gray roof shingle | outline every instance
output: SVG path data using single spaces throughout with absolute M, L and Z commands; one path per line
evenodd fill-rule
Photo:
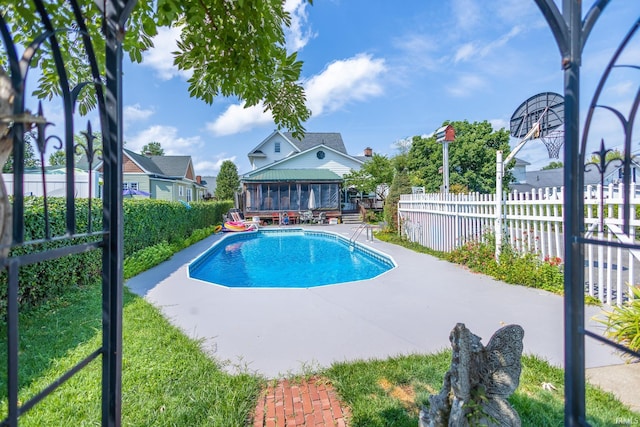
M 156 164 L 158 168 L 162 171 L 164 175 L 171 177 L 185 177 L 187 173 L 187 170 L 191 160 L 191 156 L 151 156 L 150 160 Z
M 322 144 L 346 155 L 347 153 L 345 146 L 340 133 L 313 133 L 309 132 L 305 134 L 304 138 L 301 140 L 294 138 L 291 132 L 284 132 L 283 135 L 297 146 L 301 151 L 305 151 L 314 147 Z

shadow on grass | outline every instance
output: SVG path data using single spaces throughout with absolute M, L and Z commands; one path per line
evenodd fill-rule
M 438 393 L 442 385 L 442 381 L 451 361 L 451 352 L 447 350 L 433 355 L 411 355 L 382 360 L 372 360 L 335 364 L 323 373 L 333 384 L 344 404 L 351 408 L 350 427 L 407 426 L 415 427 L 418 423 L 418 409 L 428 404 L 429 395 Z M 509 400 L 519 414 L 523 426 L 564 426 L 564 376 L 563 371 L 534 356 L 523 356 L 522 361 L 523 366 L 519 387 Z M 623 419 L 639 419 L 638 415 L 629 410 L 611 394 L 589 385 L 586 389 L 587 418 L 591 426 L 611 426 Z M 555 389 L 545 390 L 542 383 L 552 384 Z
M 102 346 L 102 300 L 100 282 L 83 288 L 75 288 L 66 293 L 63 297 L 44 302 L 38 307 L 19 314 L 19 390 L 26 389 L 52 367 L 59 359 L 72 357 L 74 365 Z M 0 327 L 0 398 L 4 401 L 7 395 L 7 326 L 4 322 Z M 87 342 L 92 344 L 86 354 L 77 354 L 76 349 Z M 124 305 L 132 301 L 132 296 L 125 292 Z M 23 396 L 22 391 L 19 398 L 23 403 L 29 396 Z M 3 405 L 0 414 L 6 414 L 6 405 Z M 99 356 L 93 363 L 101 361 Z

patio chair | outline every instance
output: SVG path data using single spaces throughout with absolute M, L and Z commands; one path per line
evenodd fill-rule
M 272 224 L 280 224 L 280 221 L 281 217 L 279 212 L 273 212 L 272 215 Z
M 304 224 L 305 223 L 310 224 L 313 220 L 313 215 L 311 211 L 306 211 L 302 212 L 299 212 L 299 220 L 300 224 Z
M 318 224 L 324 224 L 326 220 L 326 213 L 324 212 L 320 212 L 318 215 L 318 217 L 314 219 L 314 222 Z

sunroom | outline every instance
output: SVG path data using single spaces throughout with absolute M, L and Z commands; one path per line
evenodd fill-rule
M 341 217 L 341 194 L 342 178 L 332 171 L 323 169 L 270 169 L 258 172 L 254 175 L 248 174 L 242 178 L 242 196 L 240 202 L 245 218 L 260 217 L 262 221 L 274 221 L 286 213 L 294 223 L 301 213 L 311 211 L 315 219 L 321 216 L 327 219 Z

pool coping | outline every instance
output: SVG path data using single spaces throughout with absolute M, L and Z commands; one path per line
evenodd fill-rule
M 272 288 L 229 288 L 189 279 L 186 274 L 187 264 L 223 236 L 214 235 L 174 255 L 170 260 L 127 281 L 125 286 L 160 309 L 167 319 L 192 338 L 202 340 L 203 348 L 223 364 L 229 372 L 248 371 L 272 378 L 328 366 L 333 362 L 384 358 L 401 354 L 432 353 L 450 347 L 449 334 L 457 322 L 463 323 L 486 344 L 493 333 L 505 324 L 518 323 L 525 329 L 524 351 L 541 357 L 556 366 L 564 366 L 563 298 L 545 291 L 506 284 L 483 275 L 473 273 L 457 265 L 395 245 L 376 240 L 367 242 L 364 235 L 357 239 L 393 257 L 397 267 L 373 279 L 319 287 L 294 289 Z M 608 347 L 593 340 L 586 340 L 586 368 L 620 364 L 625 362 Z M 337 232 L 344 236 L 351 236 L 358 225 L 339 224 L 323 226 L 315 225 L 308 228 Z M 600 313 L 599 307 L 585 306 L 585 321 L 591 331 L 603 329 L 592 318 Z

